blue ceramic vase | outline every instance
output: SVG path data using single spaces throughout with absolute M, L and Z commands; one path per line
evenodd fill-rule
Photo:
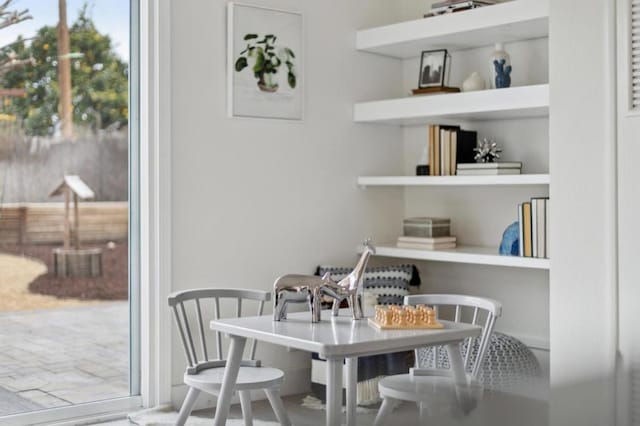
M 505 66 L 505 59 L 498 60 L 494 60 L 493 62 L 496 74 L 495 79 L 495 84 L 496 88 L 505 88 L 510 87 L 511 81 L 510 74 L 512 70 L 512 66 L 510 65 Z

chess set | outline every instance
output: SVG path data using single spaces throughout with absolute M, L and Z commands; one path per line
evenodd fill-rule
M 375 318 L 369 318 L 369 323 L 375 327 L 382 330 L 419 329 L 440 329 L 444 328 L 442 324 L 436 320 L 436 312 L 431 308 L 425 305 L 409 306 L 402 306 L 392 305 L 387 307 L 382 305 L 375 305 Z

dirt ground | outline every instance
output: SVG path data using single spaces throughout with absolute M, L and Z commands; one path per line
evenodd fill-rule
M 22 245 L 0 246 L 0 312 L 79 306 L 98 303 L 103 300 L 128 300 L 128 248 L 125 241 L 109 248 L 106 244 L 86 245 L 104 248 L 103 261 L 103 276 L 95 278 L 60 278 L 52 275 L 52 245 Z

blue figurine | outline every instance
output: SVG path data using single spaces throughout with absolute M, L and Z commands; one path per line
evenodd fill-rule
M 499 248 L 499 254 L 504 255 L 519 256 L 519 223 L 516 221 L 510 225 L 506 228 L 503 234 L 502 241 Z
M 511 81 L 510 74 L 512 70 L 512 66 L 510 65 L 505 66 L 505 58 L 500 60 L 494 60 L 493 62 L 496 74 L 495 79 L 495 84 L 496 88 L 505 88 L 510 87 Z

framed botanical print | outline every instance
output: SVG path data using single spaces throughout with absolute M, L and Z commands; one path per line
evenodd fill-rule
M 303 119 L 303 88 L 304 84 L 303 63 L 303 18 L 300 13 L 266 8 L 231 2 L 228 6 L 228 115 L 234 117 L 249 117 L 299 120 Z

